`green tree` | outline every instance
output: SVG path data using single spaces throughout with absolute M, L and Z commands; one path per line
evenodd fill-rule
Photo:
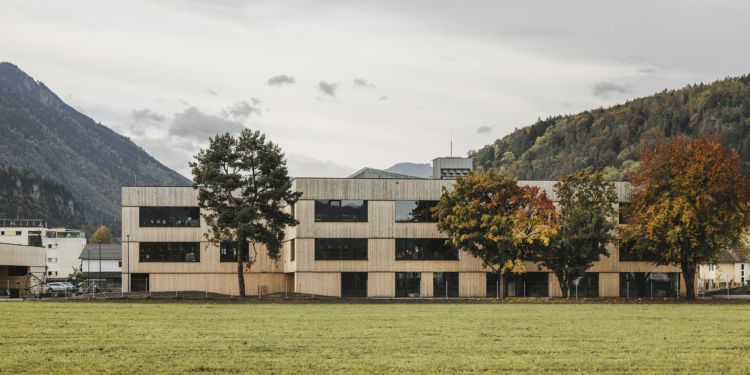
M 266 142 L 265 135 L 245 128 L 237 138 L 227 133 L 209 139 L 209 147 L 195 155 L 196 162 L 188 163 L 192 169 L 193 181 L 193 188 L 198 190 L 198 201 L 209 230 L 204 235 L 209 242 L 219 247 L 222 242 L 235 244 L 240 250 L 245 242 L 251 243 L 255 254 L 251 257 L 244 251 L 239 251 L 237 266 L 240 296 L 245 297 L 245 287 L 243 271 L 243 263 L 249 268 L 257 258 L 256 244 L 263 244 L 270 259 L 278 260 L 285 236 L 284 229 L 288 226 L 296 226 L 299 222 L 281 210 L 283 204 L 294 205 L 298 200 L 302 193 L 291 191 L 291 180 L 287 172 L 286 161 L 280 148 L 271 142 Z
M 505 298 L 505 273 L 510 272 L 522 273 L 526 271 L 525 260 L 531 259 L 539 248 L 547 245 L 549 238 L 555 234 L 549 219 L 554 212 L 554 205 L 546 196 L 545 192 L 539 193 L 538 187 L 518 186 L 518 179 L 510 179 L 492 170 L 480 175 L 471 172 L 467 178 L 458 176 L 451 192 L 444 189 L 440 201 L 432 211 L 439 221 L 436 228 L 449 236 L 448 243 L 462 251 L 482 260 L 484 266 L 488 267 L 500 275 L 500 297 Z
M 111 240 L 110 233 L 107 227 L 101 225 L 96 231 L 89 240 L 89 244 L 112 244 Z
M 552 238 L 547 247 L 541 248 L 538 253 L 541 264 L 551 270 L 558 279 L 563 298 L 567 298 L 575 278 L 582 276 L 602 255 L 609 256 L 606 246 L 614 240 L 614 231 L 617 225 L 613 218 L 617 217 L 614 205 L 617 201 L 617 195 L 613 183 L 605 181 L 600 169 L 592 174 L 585 169 L 571 175 L 561 174 L 554 188 L 559 201 L 559 212 L 555 217 L 556 236 Z
M 695 299 L 694 282 L 697 267 L 702 264 L 715 264 L 722 251 L 730 246 L 741 248 L 750 227 L 750 177 L 746 173 L 736 150 L 727 148 L 721 138 L 710 133 L 692 140 L 684 136 L 678 136 L 671 139 L 659 139 L 653 148 L 644 148 L 638 154 L 640 161 L 640 170 L 629 175 L 634 187 L 629 223 L 621 229 L 621 235 L 624 241 L 633 247 L 634 252 L 660 265 L 676 265 L 682 268 L 688 299 Z

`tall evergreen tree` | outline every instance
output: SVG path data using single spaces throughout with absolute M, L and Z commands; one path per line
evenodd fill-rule
M 210 138 L 208 148 L 199 152 L 194 158 L 198 161 L 190 163 L 193 177 L 193 188 L 198 190 L 199 205 L 209 230 L 204 235 L 207 240 L 218 247 L 222 242 L 234 244 L 239 250 L 249 242 L 255 251 L 251 258 L 245 250 L 238 251 L 237 264 L 240 297 L 245 297 L 245 289 L 243 264 L 249 268 L 258 257 L 256 244 L 264 245 L 268 256 L 275 261 L 279 259 L 286 226 L 295 226 L 299 223 L 293 216 L 282 211 L 281 206 L 286 204 L 294 205 L 302 194 L 291 190 L 291 180 L 288 174 L 284 155 L 278 146 L 265 140 L 265 135 L 245 128 L 237 138 L 228 133 Z

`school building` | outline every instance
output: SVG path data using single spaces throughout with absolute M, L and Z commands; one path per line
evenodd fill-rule
M 439 200 L 443 189 L 451 190 L 456 175 L 467 175 L 471 169 L 471 158 L 437 158 L 433 162 L 433 178 L 420 178 L 366 167 L 347 178 L 295 178 L 291 189 L 303 193 L 296 205 L 279 207 L 300 221 L 299 226 L 287 228 L 281 257 L 277 262 L 267 258 L 264 247 L 256 245 L 258 259 L 244 274 L 246 294 L 272 293 L 284 291 L 346 297 L 480 297 L 497 295 L 498 278 L 477 259 L 444 244 L 447 236 L 437 231 L 435 219 L 428 212 Z M 189 187 L 139 187 L 122 187 L 123 208 L 122 279 L 128 291 L 182 291 L 195 290 L 237 295 L 237 259 L 238 250 L 232 246 L 214 246 L 205 241 L 206 224 L 199 214 L 197 191 Z M 578 280 L 570 295 L 582 297 L 675 297 L 680 290 L 683 296 L 685 291 L 679 267 L 659 266 L 635 259 L 616 245 L 610 245 L 610 257 L 603 257 Z M 507 296 L 552 297 L 561 295 L 556 277 L 543 267 L 529 263 L 527 273 L 507 276 Z M 554 201 L 553 181 L 519 181 L 520 184 L 538 186 Z M 628 204 L 629 183 L 615 182 L 619 204 Z M 256 251 L 250 246 L 239 251 L 249 251 L 252 258 Z

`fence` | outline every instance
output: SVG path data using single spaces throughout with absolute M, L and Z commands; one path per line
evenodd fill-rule
M 121 280 L 105 280 L 89 279 L 85 279 L 76 285 L 76 289 L 75 291 L 79 293 L 88 289 L 90 290 L 94 287 L 90 284 L 95 283 L 102 290 L 106 292 L 113 291 L 121 291 L 122 287 L 122 283 Z

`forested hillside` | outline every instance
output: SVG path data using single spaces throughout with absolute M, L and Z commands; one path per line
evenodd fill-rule
M 611 180 L 622 180 L 626 171 L 637 167 L 638 163 L 633 153 L 641 147 L 652 143 L 657 136 L 685 133 L 692 137 L 713 130 L 722 134 L 728 145 L 738 150 L 746 166 L 750 165 L 750 76 L 745 75 L 737 78 L 728 78 L 709 84 L 690 85 L 678 90 L 664 91 L 648 97 L 636 99 L 610 108 L 602 108 L 573 115 L 551 117 L 514 132 L 477 151 L 471 150 L 468 155 L 474 159 L 475 169 L 480 171 L 492 168 L 504 174 L 528 180 L 555 180 L 561 172 L 569 173 L 585 168 L 592 170 L 598 167 L 604 167 L 606 177 Z
M 0 218 L 7 219 L 40 219 L 50 226 L 69 226 L 75 228 L 82 228 L 85 224 L 84 210 L 80 202 L 74 198 L 70 191 L 63 185 L 43 177 L 33 171 L 0 167 Z
M 121 220 L 121 185 L 132 185 L 136 175 L 139 185 L 190 185 L 191 181 L 161 164 L 131 141 L 68 106 L 42 83 L 36 81 L 12 64 L 0 62 L 0 165 L 31 169 L 43 176 L 63 184 L 83 206 L 87 218 L 92 221 L 109 220 Z M 13 207 L 2 207 L 9 210 Z

